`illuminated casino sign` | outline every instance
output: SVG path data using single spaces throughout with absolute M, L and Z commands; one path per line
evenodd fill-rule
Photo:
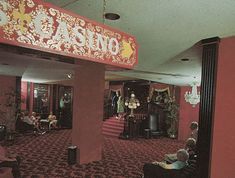
M 71 13 L 59 8 L 37 0 L 0 0 L 0 43 L 4 43 L 40 50 L 59 54 L 81 59 L 103 63 L 126 68 L 133 68 L 136 63 L 137 65 L 137 44 L 134 37 L 128 34 L 119 31 L 77 15 Z

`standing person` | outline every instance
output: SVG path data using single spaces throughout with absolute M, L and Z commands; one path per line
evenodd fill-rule
M 117 106 L 118 119 L 121 119 L 123 117 L 124 111 L 124 99 L 121 95 L 118 97 Z
M 65 105 L 65 101 L 64 96 L 61 96 L 59 106 L 60 104 L 60 108 L 61 110 L 64 109 Z
M 116 116 L 117 118 L 117 100 L 118 102 L 119 93 L 117 92 L 116 91 L 112 99 L 112 106 L 113 112 L 113 116 Z
M 46 94 L 44 92 L 42 99 L 41 97 L 42 105 L 42 113 L 44 114 L 48 113 L 48 98 Z
M 64 115 L 65 107 L 65 100 L 64 95 L 62 95 L 59 102 L 59 108 L 60 114 L 58 119 L 59 125 L 63 127 L 64 125 L 64 119 L 65 113 Z

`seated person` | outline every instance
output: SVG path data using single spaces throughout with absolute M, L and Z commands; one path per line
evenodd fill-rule
M 191 132 L 191 133 L 190 137 L 195 139 L 197 142 L 198 132 L 198 123 L 195 121 L 193 121 L 190 126 Z
M 170 164 L 168 164 L 165 162 L 160 162 L 146 163 L 143 168 L 144 174 L 144 178 L 184 178 L 190 178 L 190 174 L 189 177 L 181 176 L 184 174 L 184 170 L 188 167 L 188 163 L 187 161 L 189 156 L 187 151 L 185 149 L 181 149 L 177 151 L 177 159 L 174 163 Z
M 52 112 L 51 111 L 49 117 L 48 115 L 49 125 L 49 130 L 52 128 L 57 128 L 57 120 L 55 114 L 54 116 Z
M 39 121 L 40 117 L 37 116 L 36 112 L 32 112 L 32 114 L 30 118 L 31 121 L 34 127 L 34 130 L 37 131 L 38 134 L 43 134 L 46 132 L 41 131 L 39 127 L 40 126 Z
M 33 130 L 39 134 L 45 134 L 39 129 L 38 120 L 36 117 L 36 113 L 33 112 L 31 117 L 30 115 L 29 117 L 29 113 L 26 111 L 27 112 L 22 112 L 21 116 L 21 120 L 24 124 L 25 130 Z
M 30 119 L 28 111 L 24 111 L 26 112 L 21 112 L 20 121 L 21 119 L 22 125 L 21 123 L 22 128 L 20 128 L 24 131 L 29 130 L 33 130 L 34 129 L 34 125 L 32 120 Z
M 165 169 L 181 169 L 187 165 L 188 164 L 187 162 L 189 158 L 189 152 L 188 154 L 187 150 L 183 149 L 181 149 L 177 151 L 176 156 L 177 157 L 176 161 L 170 164 L 168 164 L 165 162 L 153 162 L 153 164 L 159 165 L 161 167 Z
M 189 154 L 189 159 L 192 160 L 190 159 L 195 159 L 196 153 L 196 140 L 193 138 L 188 138 L 185 145 L 185 151 L 186 149 Z M 177 154 L 175 153 L 173 154 L 166 154 L 164 160 L 169 163 L 172 163 L 176 161 L 177 159 Z
M 39 116 L 38 118 L 36 112 L 32 112 L 32 114 L 30 118 L 36 128 L 40 127 L 39 126 Z
M 12 170 L 12 174 L 14 178 L 19 178 L 21 177 L 19 167 L 19 157 L 13 158 L 7 157 L 6 154 L 5 150 L 0 144 L 0 168 L 3 167 L 11 168 Z

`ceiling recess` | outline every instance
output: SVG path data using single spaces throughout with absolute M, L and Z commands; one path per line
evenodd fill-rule
M 115 13 L 105 13 L 104 17 L 106 18 L 104 19 L 112 20 L 116 20 L 120 19 L 120 15 Z

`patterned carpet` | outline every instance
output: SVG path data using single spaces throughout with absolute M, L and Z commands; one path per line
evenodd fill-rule
M 141 138 L 133 140 L 123 140 L 105 137 L 102 156 L 102 160 L 93 162 L 88 164 L 79 165 L 77 164 L 71 166 L 67 164 L 67 148 L 71 143 L 71 130 L 59 130 L 55 131 L 52 131 L 43 135 L 38 136 L 30 135 L 17 137 L 14 144 L 6 147 L 10 153 L 18 153 L 22 159 L 20 168 L 23 178 L 140 178 L 142 174 L 142 168 L 144 163 L 156 160 L 161 161 L 165 153 L 173 153 L 179 148 L 183 147 L 184 143 L 167 138 L 151 139 L 147 139 Z

